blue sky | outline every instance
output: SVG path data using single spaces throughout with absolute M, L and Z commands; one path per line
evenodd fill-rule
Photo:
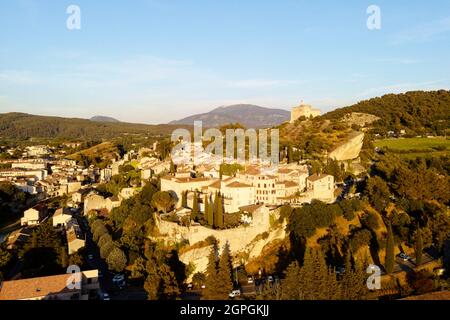
M 97 114 L 113 116 L 123 121 L 150 123 L 162 123 L 196 113 L 205 112 L 219 106 L 237 103 L 251 103 L 263 106 L 289 109 L 303 100 L 326 111 L 372 97 L 411 90 L 450 89 L 450 2 L 441 0 L 421 1 L 376 1 L 348 0 L 344 1 L 258 0 L 57 0 L 0 0 L 0 113 L 15 111 L 37 114 L 82 117 L 90 117 Z M 369 30 L 366 26 L 368 6 L 374 4 L 381 8 L 382 30 Z M 66 29 L 67 7 L 73 3 L 81 8 L 81 30 Z

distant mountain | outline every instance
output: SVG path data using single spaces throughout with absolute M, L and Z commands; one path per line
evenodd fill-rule
M 248 128 L 259 128 L 276 126 L 290 119 L 290 112 L 285 110 L 279 109 L 266 108 L 254 105 L 246 104 L 240 104 L 217 108 L 207 113 L 199 114 L 191 116 L 178 120 L 170 122 L 170 124 L 176 124 L 193 125 L 194 121 L 203 121 L 203 127 L 218 127 L 226 124 L 239 123 Z
M 134 134 L 155 135 L 167 135 L 180 126 L 164 124 L 158 125 L 137 124 L 133 123 L 115 122 L 96 122 L 88 119 L 55 117 L 49 116 L 41 116 L 14 112 L 8 113 L 0 114 L 0 138 L 20 139 L 35 138 L 57 138 L 98 140 L 99 139 L 109 139 L 119 137 L 122 135 Z M 189 129 L 189 126 L 182 127 Z
M 92 117 L 88 120 L 92 121 L 97 122 L 105 122 L 116 123 L 120 122 L 120 121 L 114 118 L 106 116 L 102 116 L 99 115 Z

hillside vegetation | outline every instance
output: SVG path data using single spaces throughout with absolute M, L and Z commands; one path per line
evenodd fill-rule
M 341 119 L 349 113 L 355 112 L 371 114 L 381 118 L 372 125 L 380 132 L 406 130 L 409 134 L 423 135 L 430 134 L 443 135 L 450 130 L 450 91 L 442 90 L 437 91 L 415 91 L 402 94 L 390 94 L 360 102 L 355 105 L 335 110 L 324 115 L 323 119 Z
M 39 138 L 54 138 L 77 139 L 89 140 L 108 139 L 123 135 L 132 134 L 159 135 L 169 134 L 177 128 L 186 126 L 160 124 L 162 125 L 130 124 L 132 123 L 95 122 L 87 119 L 54 117 L 46 116 L 39 116 L 21 113 L 7 113 L 5 114 L 0 114 L 0 138 L 4 138 L 27 139 L 32 137 Z

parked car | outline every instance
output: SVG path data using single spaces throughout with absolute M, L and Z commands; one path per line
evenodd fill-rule
M 193 288 L 193 286 L 190 282 L 187 286 L 188 291 L 189 290 L 192 290 Z
M 251 277 L 248 277 L 247 283 L 250 284 L 254 283 L 254 281 L 253 277 L 249 276 Z
M 113 284 L 117 286 L 119 289 L 123 289 L 126 285 L 126 281 L 125 276 L 124 274 L 117 274 L 115 275 L 114 275 L 112 280 Z
M 241 291 L 238 289 L 234 290 L 229 294 L 230 299 L 231 298 L 234 298 L 239 296 L 241 295 Z
M 269 283 L 274 281 L 273 276 L 269 276 L 268 275 L 267 280 Z
M 93 260 L 94 258 L 95 257 L 91 254 L 88 255 L 88 260 Z
M 398 256 L 404 261 L 408 261 L 412 258 L 409 256 L 405 253 L 400 253 Z
M 110 297 L 108 293 L 104 293 L 103 296 L 103 300 L 108 301 L 110 300 Z

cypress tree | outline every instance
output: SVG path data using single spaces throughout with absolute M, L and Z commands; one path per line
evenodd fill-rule
M 293 161 L 293 150 L 292 145 L 289 144 L 288 147 L 287 153 L 287 157 L 288 163 L 292 163 Z
M 207 222 L 208 225 L 212 227 L 214 224 L 214 214 L 212 204 L 209 203 L 209 197 L 207 194 L 205 197 L 205 214 Z
M 176 171 L 176 167 L 173 161 L 171 159 L 170 166 L 170 173 L 173 175 L 175 175 Z
M 391 225 L 389 222 L 388 226 L 388 230 L 386 246 L 385 267 L 386 272 L 389 274 L 393 272 L 394 268 L 394 262 L 395 256 L 394 249 L 395 251 L 394 237 Z
M 416 232 L 415 246 L 416 264 L 418 266 L 422 264 L 423 250 L 423 242 L 422 233 L 420 229 L 419 228 Z
M 199 217 L 199 211 L 198 194 L 196 190 L 194 193 L 193 202 L 193 206 L 191 215 L 191 219 L 195 221 L 198 221 Z
M 223 228 L 224 222 L 224 218 L 222 197 L 219 192 L 219 194 L 216 194 L 215 206 L 216 208 L 214 216 L 214 227 L 219 229 Z
M 185 192 L 182 192 L 182 206 L 183 208 L 187 208 L 188 207 L 187 200 L 187 191 L 183 191 Z

